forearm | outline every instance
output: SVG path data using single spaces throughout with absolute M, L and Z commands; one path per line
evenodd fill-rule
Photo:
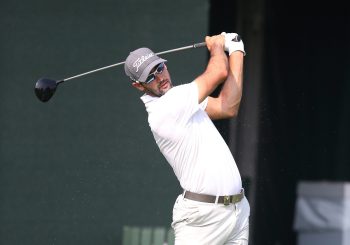
M 224 50 L 223 43 L 217 42 L 212 43 L 211 40 L 207 40 L 207 45 L 210 52 L 210 58 L 207 66 L 205 72 L 195 79 L 198 86 L 198 90 L 199 94 L 198 93 L 199 102 L 201 102 L 207 97 L 215 90 L 217 86 L 227 79 L 229 67 L 228 64 L 228 60 Z M 223 37 L 216 37 L 221 38 L 223 42 Z
M 218 97 L 221 102 L 223 112 L 228 116 L 226 117 L 232 117 L 238 114 L 239 107 L 242 95 L 243 84 L 243 52 L 237 51 L 232 53 L 229 57 L 229 71 L 228 76 L 222 87 L 222 89 Z
M 213 88 L 213 90 L 227 78 L 229 69 L 229 65 L 227 57 L 222 47 L 220 46 L 215 46 L 211 48 L 210 52 L 210 56 L 207 67 L 204 74 L 211 75 L 209 76 L 213 78 L 208 80 L 211 84 Z

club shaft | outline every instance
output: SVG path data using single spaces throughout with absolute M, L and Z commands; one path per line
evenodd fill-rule
M 93 70 L 80 74 L 70 77 L 64 79 L 57 82 L 57 84 L 63 82 L 70 80 L 87 75 L 93 73 L 103 70 L 107 69 L 121 65 L 125 64 L 125 61 L 117 63 L 107 66 L 103 67 Z M 197 48 L 206 46 L 206 43 L 204 42 L 200 43 L 198 43 L 183 47 L 164 51 L 156 53 L 157 55 L 161 55 L 174 52 L 180 51 L 188 49 Z
M 107 66 L 103 67 L 93 70 L 80 74 L 67 78 L 65 78 L 65 79 L 58 82 L 58 83 L 63 82 L 74 79 L 80 77 L 93 73 L 103 70 L 117 66 L 121 65 L 125 63 L 125 61 L 117 63 Z
M 193 48 L 197 48 L 206 46 L 206 43 L 204 42 L 200 43 L 198 43 L 191 45 L 179 48 L 169 50 L 156 53 L 157 55 L 161 55 L 174 52 L 180 51 Z

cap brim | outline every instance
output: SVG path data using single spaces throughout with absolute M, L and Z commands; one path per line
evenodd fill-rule
M 137 80 L 140 82 L 145 82 L 151 70 L 157 65 L 163 62 L 167 62 L 167 60 L 160 58 L 159 58 L 155 60 L 148 65 L 143 71 L 139 79 Z

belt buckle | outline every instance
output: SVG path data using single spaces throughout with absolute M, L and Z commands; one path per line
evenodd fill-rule
M 224 196 L 224 205 L 226 206 L 230 204 L 230 196 Z

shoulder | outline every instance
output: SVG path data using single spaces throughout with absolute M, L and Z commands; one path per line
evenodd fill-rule
M 191 82 L 191 83 L 179 85 L 174 87 L 171 89 L 163 96 L 162 97 L 178 96 L 182 96 L 185 93 L 192 93 L 197 91 L 197 85 L 193 82 Z

